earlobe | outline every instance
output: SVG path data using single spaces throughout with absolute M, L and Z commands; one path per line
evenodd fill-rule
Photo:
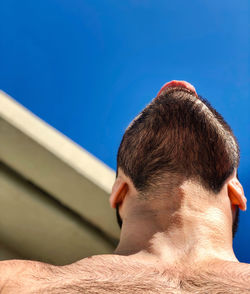
M 128 191 L 128 186 L 126 182 L 120 178 L 118 177 L 115 182 L 113 186 L 109 201 L 112 208 L 116 208 L 116 206 L 122 203 Z
M 247 205 L 246 204 L 247 200 L 244 194 L 244 191 L 242 186 L 238 180 L 239 179 L 234 178 L 228 182 L 228 194 L 232 205 L 236 205 L 239 206 L 240 209 L 244 211 L 247 209 Z

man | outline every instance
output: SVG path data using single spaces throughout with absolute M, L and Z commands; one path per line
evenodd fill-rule
M 59 267 L 32 261 L 5 261 L 0 263 L 0 285 L 1 293 L 144 293 L 209 293 L 213 294 L 220 293 L 234 294 L 250 293 L 250 265 L 239 262 L 235 256 L 232 247 L 232 238 L 236 230 L 239 209 L 246 210 L 246 199 L 241 185 L 237 177 L 237 170 L 239 162 L 239 150 L 237 142 L 230 128 L 220 115 L 205 100 L 198 96 L 193 86 L 183 81 L 172 81 L 165 85 L 154 100 L 134 119 L 124 134 L 117 156 L 117 177 L 112 190 L 110 201 L 112 207 L 117 209 L 118 220 L 122 228 L 120 242 L 114 254 L 90 257 L 69 265 Z

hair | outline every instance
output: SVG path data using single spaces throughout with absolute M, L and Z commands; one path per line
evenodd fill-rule
M 117 160 L 117 173 L 119 168 L 131 179 L 138 192 L 144 195 L 153 191 L 155 192 L 174 188 L 178 183 L 178 179 L 182 178 L 195 180 L 206 189 L 216 194 L 220 192 L 226 180 L 238 166 L 239 162 L 239 147 L 236 139 L 230 127 L 223 118 L 210 104 L 207 100 L 187 89 L 178 87 L 168 88 L 154 99 L 145 108 L 132 122 L 126 130 L 123 137 L 118 151 Z

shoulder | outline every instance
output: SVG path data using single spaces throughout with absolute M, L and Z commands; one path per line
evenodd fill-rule
M 15 291 L 20 291 L 17 293 L 25 293 L 21 291 L 27 286 L 30 288 L 32 288 L 38 280 L 44 279 L 48 277 L 56 268 L 56 266 L 51 265 L 40 262 L 24 260 L 9 260 L 5 261 L 0 261 L 0 287 L 1 293 L 15 293 Z
M 85 258 L 72 264 L 62 267 L 67 271 L 69 271 L 75 274 L 79 273 L 80 274 L 84 274 L 84 276 L 88 276 L 92 278 L 98 279 L 98 278 L 111 275 L 114 271 L 119 271 L 125 267 L 128 263 L 125 258 L 115 255 L 96 255 L 98 256 L 93 256 Z
M 6 260 L 4 261 L 0 261 L 0 281 L 7 278 L 17 274 L 21 275 L 23 272 L 23 275 L 34 272 L 38 271 L 42 273 L 47 271 L 48 269 L 52 270 L 52 268 L 56 268 L 56 266 L 51 265 L 44 263 L 36 261 L 22 260 Z
M 117 258 L 111 255 L 104 256 L 95 256 L 88 258 L 86 258 L 72 264 L 63 266 L 56 266 L 35 261 L 15 260 L 0 262 L 0 294 L 23 293 L 74 293 L 92 293 L 93 287 L 98 290 L 96 293 L 102 293 L 103 283 L 104 280 L 113 280 L 114 272 L 118 273 L 119 265 Z
M 233 277 L 237 280 L 243 283 L 245 283 L 249 285 L 250 277 L 250 264 L 237 262 L 230 262 L 232 263 L 225 264 L 224 272 L 229 276 Z
M 233 284 L 243 287 L 245 287 L 249 288 L 250 274 L 250 264 L 237 262 L 229 261 L 224 261 L 224 262 L 216 264 L 214 264 L 212 268 L 210 267 L 208 268 L 208 272 L 219 279 L 226 281 L 228 281 Z

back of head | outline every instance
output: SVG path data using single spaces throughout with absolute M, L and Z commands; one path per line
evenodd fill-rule
M 237 142 L 229 126 L 218 112 L 204 99 L 189 89 L 178 87 L 170 87 L 161 92 L 132 122 L 125 132 L 118 151 L 117 162 L 117 167 L 121 169 L 132 181 L 138 192 L 145 194 L 173 188 L 176 186 L 180 178 L 194 180 L 210 191 L 217 193 L 220 191 L 225 181 L 233 172 L 238 167 L 239 161 L 239 150 Z

